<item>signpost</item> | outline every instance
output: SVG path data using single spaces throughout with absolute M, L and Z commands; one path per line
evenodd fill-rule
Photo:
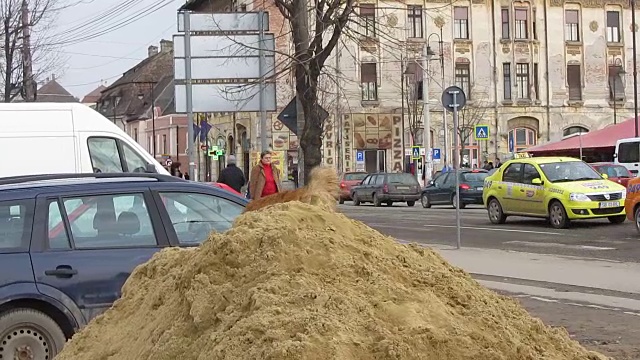
M 489 126 L 487 125 L 475 125 L 474 128 L 474 136 L 475 140 L 488 140 L 489 138 Z
M 261 142 L 262 151 L 267 149 L 266 111 L 276 111 L 275 62 L 275 36 L 269 33 L 269 20 L 268 13 L 263 11 L 256 12 L 208 13 L 195 14 L 188 11 L 181 11 L 178 17 L 178 34 L 174 36 L 174 58 L 175 100 L 176 112 L 187 113 L 189 124 L 193 124 L 193 112 L 260 112 Z M 190 175 L 195 179 L 194 136 L 191 125 L 189 127 L 188 146 Z
M 356 155 L 356 171 L 365 171 L 365 166 L 364 151 L 362 150 L 357 150 Z
M 412 146 L 412 150 L 411 157 L 412 160 L 417 160 L 421 159 L 420 148 L 420 146 Z
M 458 111 L 464 108 L 466 101 L 466 96 L 463 90 L 456 86 L 450 86 L 443 91 L 442 98 L 442 103 L 446 111 L 452 112 L 453 116 L 453 125 L 454 129 L 458 129 Z M 458 172 L 459 171 L 460 163 L 458 147 L 459 140 L 458 136 L 454 136 L 454 166 L 456 192 L 456 199 L 454 204 L 456 212 L 456 223 L 457 237 L 456 248 L 460 250 L 461 244 L 460 202 L 460 188 Z M 488 135 L 488 128 L 487 130 L 487 137 Z
M 442 152 L 441 154 L 441 149 L 437 148 L 433 148 L 432 151 L 432 158 L 434 163 L 438 164 L 441 162 L 441 158 Z

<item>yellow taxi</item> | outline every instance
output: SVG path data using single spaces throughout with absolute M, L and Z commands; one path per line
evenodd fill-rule
M 495 224 L 503 224 L 509 215 L 547 218 L 553 228 L 567 228 L 572 220 L 584 219 L 607 218 L 612 223 L 617 224 L 625 221 L 625 212 L 624 203 L 626 195 L 625 187 L 608 180 L 606 175 L 601 175 L 585 162 L 574 158 L 564 157 L 541 157 L 527 158 L 523 157 L 507 161 L 494 173 L 484 180 L 483 201 L 488 211 L 490 221 Z

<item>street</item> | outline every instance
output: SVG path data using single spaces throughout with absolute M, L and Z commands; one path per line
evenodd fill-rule
M 640 286 L 636 284 L 640 271 L 640 239 L 632 222 L 614 225 L 605 220 L 573 222 L 571 228 L 559 230 L 551 228 L 545 220 L 514 217 L 509 217 L 505 225 L 492 225 L 485 209 L 475 205 L 461 211 L 461 238 L 462 250 L 456 250 L 456 227 L 455 210 L 448 206 L 435 206 L 429 209 L 399 205 L 377 208 L 368 204 L 356 207 L 347 201 L 339 210 L 404 243 L 415 242 L 432 247 L 453 264 L 464 269 L 485 286 L 516 299 L 531 313 L 550 325 L 565 327 L 572 337 L 587 347 L 618 359 L 640 359 Z

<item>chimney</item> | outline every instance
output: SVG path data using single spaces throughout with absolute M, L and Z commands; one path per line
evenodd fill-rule
M 151 57 L 158 54 L 158 48 L 159 47 L 152 45 L 148 47 L 148 57 Z
M 164 53 L 164 52 L 168 52 L 173 50 L 173 42 L 169 40 L 162 39 L 160 42 L 160 51 Z
M 51 80 L 56 80 L 56 75 L 54 74 L 51 75 Z

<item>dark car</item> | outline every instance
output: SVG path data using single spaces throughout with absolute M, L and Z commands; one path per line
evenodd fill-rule
M 372 202 L 375 206 L 379 206 L 383 203 L 390 207 L 395 202 L 406 202 L 408 206 L 414 206 L 416 201 L 420 198 L 420 185 L 415 177 L 409 173 L 375 173 L 367 176 L 360 185 L 352 187 L 351 196 L 354 205 L 357 206 L 365 202 Z
M 633 178 L 633 174 L 625 167 L 623 165 L 611 163 L 591 163 L 590 165 L 597 171 L 601 174 L 606 174 L 608 179 L 615 182 L 627 187 L 629 180 Z
M 42 175 L 0 179 L 0 359 L 14 359 L 19 353 L 30 359 L 53 359 L 71 336 L 95 317 L 109 308 L 120 296 L 122 287 L 134 268 L 145 262 L 157 251 L 170 246 L 196 246 L 206 239 L 211 231 L 221 232 L 230 228 L 235 218 L 242 213 L 247 201 L 241 197 L 212 186 L 188 181 L 167 175 L 151 174 L 101 174 Z
M 482 193 L 483 193 L 484 179 L 489 176 L 489 171 L 478 169 L 471 170 L 465 169 L 463 170 L 453 171 L 441 174 L 429 183 L 422 192 L 421 203 L 424 208 L 429 208 L 433 205 L 453 205 L 454 209 L 459 202 L 460 208 L 464 208 L 468 204 L 483 204 Z M 460 201 L 456 201 L 456 174 L 458 175 L 459 183 Z
M 340 177 L 340 188 L 339 203 L 342 204 L 346 201 L 351 199 L 351 190 L 353 186 L 358 185 L 362 182 L 362 180 L 369 174 L 365 172 L 349 172 L 343 173 Z

